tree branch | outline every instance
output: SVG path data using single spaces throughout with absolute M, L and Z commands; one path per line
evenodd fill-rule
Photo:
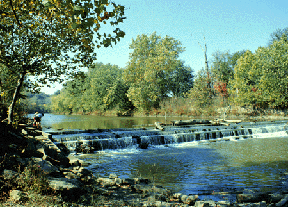
M 11 7 L 17 22 L 20 27 L 22 27 L 20 22 L 13 7 L 12 0 L 10 0 L 10 5 Z

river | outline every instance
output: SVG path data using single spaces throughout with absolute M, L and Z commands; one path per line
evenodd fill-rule
M 41 122 L 44 131 L 49 131 L 59 129 L 102 129 L 125 128 L 138 128 L 143 127 L 154 126 L 155 122 L 169 123 L 174 120 L 184 120 L 191 119 L 188 117 L 130 117 L 106 117 L 102 116 L 84 115 L 63 115 L 45 114 Z M 32 117 L 32 114 L 29 115 Z
M 141 176 L 153 180 L 156 184 L 184 194 L 198 194 L 204 198 L 211 198 L 212 192 L 229 192 L 229 194 L 219 195 L 213 197 L 214 200 L 221 199 L 234 193 L 241 192 L 245 189 L 254 189 L 262 191 L 276 192 L 288 186 L 286 180 L 282 180 L 283 173 L 288 172 L 288 136 L 284 134 L 280 135 L 276 133 L 256 138 L 235 140 L 236 141 L 198 142 L 192 142 L 176 144 L 156 146 L 152 146 L 147 149 L 139 149 L 134 147 L 126 149 L 109 150 L 99 151 L 92 154 L 81 155 L 80 158 L 92 164 L 87 168 L 92 170 L 95 175 L 99 176 L 108 177 L 110 173 L 115 173 L 122 178 L 128 178 Z M 42 124 L 50 130 L 66 128 L 70 129 L 121 128 L 152 126 L 155 121 L 165 122 L 164 117 L 143 117 L 139 118 L 123 117 L 68 116 L 55 115 L 48 114 L 44 116 Z M 168 117 L 166 121 L 175 120 L 175 117 Z M 226 198 L 232 201 L 234 198 Z

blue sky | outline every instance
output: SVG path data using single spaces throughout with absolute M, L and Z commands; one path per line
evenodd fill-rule
M 196 72 L 204 67 L 204 55 L 198 43 L 204 45 L 204 35 L 207 45 L 207 50 L 208 60 L 215 51 L 230 51 L 231 53 L 247 49 L 253 52 L 260 46 L 266 46 L 271 33 L 279 28 L 282 29 L 288 26 L 288 0 L 200 0 L 114 0 L 115 2 L 125 6 L 125 15 L 127 18 L 118 27 L 122 29 L 126 34 L 124 38 L 118 43 L 111 48 L 100 48 L 97 52 L 97 62 L 109 63 L 124 68 L 129 60 L 129 53 L 133 52 L 129 49 L 129 45 L 137 36 L 143 34 L 151 35 L 154 32 L 163 37 L 167 35 L 180 41 L 186 50 L 179 57 Z M 49 90 L 43 90 L 47 93 L 52 93 L 62 87 L 56 84 L 56 87 Z M 108 30 L 113 31 L 108 24 L 107 28 L 103 27 L 103 32 Z

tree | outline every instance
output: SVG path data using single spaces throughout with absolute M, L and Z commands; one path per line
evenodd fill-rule
M 283 29 L 278 29 L 270 35 L 270 38 L 268 42 L 268 46 L 272 44 L 273 44 L 274 41 L 279 41 L 283 35 L 285 35 L 287 40 L 288 35 L 288 27 L 287 27 Z
M 234 68 L 237 63 L 237 61 L 245 52 L 245 50 L 241 51 L 238 51 L 232 54 L 229 51 L 225 52 L 217 51 L 212 54 L 212 63 L 211 70 L 214 78 L 216 82 L 221 83 L 228 85 L 230 80 L 232 80 L 234 77 Z
M 61 91 L 61 93 L 53 97 L 52 102 L 53 111 L 57 113 L 83 113 L 104 112 L 107 110 L 118 108 L 120 114 L 133 108 L 126 95 L 128 88 L 123 82 L 122 78 L 122 74 L 123 70 L 118 67 L 119 66 L 113 65 L 100 63 L 96 63 L 89 67 L 88 72 L 81 77 L 75 78 L 65 83 L 64 87 Z
M 202 68 L 203 69 L 199 70 L 194 82 L 193 87 L 188 91 L 187 96 L 192 102 L 193 105 L 197 108 L 204 108 L 212 104 L 213 100 L 214 94 L 213 88 L 210 88 L 208 84 L 204 84 L 207 83 L 208 76 L 210 72 L 208 73 L 207 74 L 207 70 Z
M 228 51 L 226 52 L 216 51 L 216 52 L 212 54 L 213 59 L 212 60 L 211 68 L 213 80 L 213 84 L 216 94 L 220 96 L 218 97 L 221 98 L 221 103 L 225 103 L 225 102 L 229 96 L 228 90 L 229 84 L 230 81 L 234 79 L 234 69 L 238 59 L 245 53 L 244 49 L 243 51 L 238 51 L 232 54 Z
M 88 72 L 88 76 L 90 80 L 89 86 L 83 95 L 89 97 L 94 101 L 91 105 L 90 111 L 94 111 L 99 110 L 103 111 L 114 108 L 120 104 L 120 108 L 124 107 L 125 103 L 129 101 L 126 95 L 127 89 L 123 82 L 122 78 L 122 74 L 123 70 L 118 67 L 119 66 L 107 64 L 105 65 L 101 63 L 97 63 L 90 67 Z
M 171 92 L 174 97 L 184 97 L 187 92 L 193 87 L 193 83 L 194 79 L 193 71 L 189 66 L 185 66 L 183 62 L 179 62 L 179 64 L 175 69 L 175 70 L 171 72 L 169 79 Z
M 13 89 L 15 86 L 17 82 L 15 82 L 15 78 L 13 73 L 10 72 L 8 68 L 1 64 L 0 65 L 0 117 L 3 119 L 7 117 L 7 112 L 9 104 L 10 101 L 13 94 Z
M 127 95 L 135 107 L 144 111 L 149 110 L 153 107 L 155 108 L 159 107 L 159 102 L 170 93 L 171 93 L 173 85 L 171 77 L 173 77 L 172 73 L 179 69 L 184 67 L 179 59 L 179 54 L 185 50 L 182 46 L 180 42 L 171 37 L 167 36 L 163 38 L 154 33 L 149 36 L 143 34 L 132 40 L 130 47 L 133 51 L 130 55 L 128 65 L 123 74 L 125 83 L 129 85 L 129 87 Z M 174 89 L 173 89 L 176 93 L 178 92 Z M 174 79 L 176 82 L 179 81 Z
M 252 52 L 248 51 L 239 59 L 235 68 L 235 78 L 232 85 L 233 87 L 232 91 L 234 94 L 234 101 L 240 105 L 250 105 L 260 107 L 287 108 L 288 104 L 288 44 L 287 37 L 282 36 L 279 41 L 274 41 L 269 47 L 259 47 L 254 54 Z
M 205 66 L 206 76 L 207 78 L 205 82 L 207 83 L 207 87 L 210 88 L 211 88 L 212 84 L 211 82 L 212 78 L 211 80 L 211 74 L 210 76 L 211 70 L 210 72 L 208 63 L 207 54 L 207 46 L 205 38 L 205 37 L 204 35 L 204 40 L 205 44 L 204 45 L 204 49 L 198 41 L 198 43 L 204 54 Z
M 26 96 L 24 100 L 21 99 L 21 103 L 22 107 L 25 107 L 25 112 L 28 113 L 35 113 L 35 111 L 43 113 L 48 113 L 50 112 L 51 96 L 47 94 L 43 93 L 32 93 L 29 92 L 25 93 L 25 97 Z
M 2 64 L 15 73 L 18 80 L 8 114 L 10 124 L 13 120 L 13 109 L 18 98 L 24 81 L 27 76 L 35 75 L 35 81 L 30 80 L 29 83 L 36 87 L 40 84 L 46 84 L 50 81 L 58 81 L 63 74 L 70 75 L 77 71 L 78 65 L 87 66 L 96 59 L 96 54 L 95 47 L 107 47 L 120 40 L 121 37 L 124 37 L 125 33 L 118 28 L 114 29 L 113 34 L 100 33 L 101 24 L 106 24 L 108 20 L 113 27 L 124 20 L 124 6 L 118 5 L 113 2 L 108 3 L 108 0 L 92 1 L 94 0 L 78 0 L 74 1 L 70 0 L 65 1 L 59 0 L 35 0 L 31 1 L 19 0 L 8 0 L 0 2 L 0 13 L 1 17 L 0 22 L 0 64 Z

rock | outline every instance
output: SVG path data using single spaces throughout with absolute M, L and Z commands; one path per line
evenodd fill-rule
M 150 189 L 155 193 L 162 194 L 163 195 L 167 195 L 168 194 L 168 190 L 164 188 L 161 186 L 154 186 Z
M 9 195 L 10 196 L 10 200 L 14 202 L 17 202 L 22 201 L 26 198 L 24 193 L 20 190 L 12 190 Z
M 128 178 L 126 179 L 122 179 L 122 184 L 125 185 L 134 185 L 135 184 L 135 180 L 133 179 Z
M 217 204 L 218 207 L 227 207 L 231 205 L 229 201 L 218 201 Z
M 172 205 L 166 202 L 160 201 L 155 201 L 154 205 L 152 206 L 161 207 L 168 207 Z
M 42 154 L 42 159 L 44 159 L 44 161 L 46 157 L 44 148 L 42 147 L 43 148 L 38 148 L 37 151 L 39 154 Z
M 287 194 L 283 197 L 285 198 L 283 198 L 277 203 L 276 204 L 277 207 L 288 206 L 288 194 Z
M 245 203 L 237 204 L 234 206 L 241 207 L 266 207 L 266 202 L 264 201 L 256 203 Z
M 32 139 L 27 139 L 27 146 L 22 151 L 22 156 L 25 157 L 34 157 L 41 158 L 46 154 L 42 152 L 37 150 L 36 145 L 35 146 L 36 141 Z
M 154 197 L 155 195 L 155 199 L 162 202 L 162 201 L 166 201 L 167 199 L 168 198 L 164 195 L 162 194 L 155 194 Z
M 114 180 L 107 178 L 99 178 L 98 177 L 97 182 L 103 186 L 104 187 L 114 186 L 116 184 L 115 180 Z
M 79 177 L 78 176 L 72 172 L 65 172 L 65 178 L 71 179 L 75 179 Z M 63 172 L 63 174 L 64 174 L 64 173 Z
M 195 207 L 207 207 L 214 206 L 212 207 L 216 206 L 216 203 L 215 202 L 211 200 L 212 201 L 196 201 L 195 203 Z
M 117 178 L 119 177 L 115 174 L 113 173 L 109 175 L 110 180 L 111 179 Z
M 149 143 L 148 142 L 144 143 L 146 142 L 142 143 L 142 142 L 139 144 L 139 148 L 143 149 L 147 149 L 149 145 Z
M 77 200 L 81 194 L 82 193 L 81 184 L 77 179 L 58 178 L 49 178 L 49 187 L 61 194 L 61 196 L 65 198 L 66 199 Z
M 11 170 L 4 169 L 3 173 L 2 174 L 4 179 L 7 180 L 14 179 L 18 174 L 18 173 Z
M 182 193 L 175 193 L 174 195 L 173 193 L 173 198 L 180 199 L 182 195 Z
M 72 167 L 78 166 L 82 166 L 83 161 L 81 160 L 80 160 L 74 156 L 72 155 L 68 155 L 69 162 Z
M 54 165 L 62 166 L 65 167 L 69 167 L 70 165 L 69 160 L 66 156 L 62 154 L 57 152 L 57 150 L 50 148 L 45 148 L 45 153 L 47 156 L 46 160 L 47 159 L 49 158 L 49 161 Z
M 115 178 L 115 184 L 117 185 L 121 185 L 122 183 L 122 179 L 120 178 Z
M 73 189 L 79 189 L 80 187 L 80 182 L 76 179 L 59 178 L 50 178 L 49 181 L 49 186 L 53 189 L 57 191 L 59 190 L 66 189 L 70 190 Z
M 186 203 L 186 199 L 189 197 L 186 195 L 182 195 L 180 199 L 183 203 Z
M 190 205 L 194 205 L 196 200 L 197 198 L 198 200 L 198 195 L 191 195 L 187 197 L 185 202 L 182 202 L 187 204 Z
M 134 178 L 135 184 L 143 183 L 144 184 L 149 184 L 150 182 L 150 180 L 149 179 L 141 178 Z
M 49 173 L 59 172 L 58 168 L 56 166 L 52 165 L 52 163 L 46 160 L 42 160 L 41 158 L 33 158 L 32 160 L 34 164 L 38 165 L 44 172 Z
M 79 170 L 83 177 L 84 176 L 92 176 L 93 173 L 89 170 L 82 167 L 79 169 Z
M 264 200 L 265 201 L 269 200 L 269 195 L 264 193 L 251 192 L 249 193 L 237 194 L 236 199 L 237 197 L 237 202 L 240 203 L 255 203 L 260 202 Z
M 270 201 L 271 203 L 275 203 L 279 202 L 283 197 L 284 199 L 284 195 L 280 193 L 272 193 L 274 194 L 269 194 Z

